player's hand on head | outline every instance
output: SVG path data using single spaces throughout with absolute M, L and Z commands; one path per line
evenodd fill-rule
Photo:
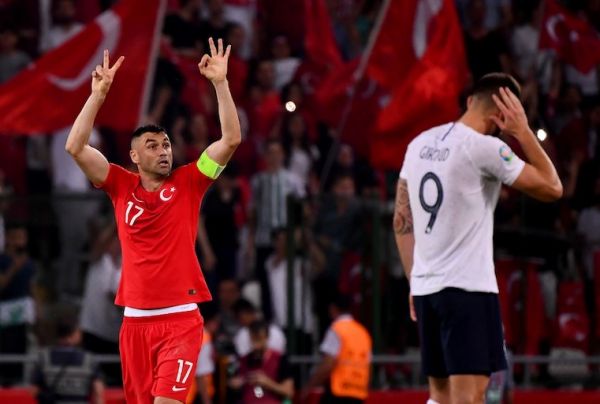
M 228 59 L 230 54 L 231 46 L 229 44 L 225 50 L 224 49 L 222 39 L 218 39 L 216 48 L 213 38 L 209 38 L 210 56 L 205 54 L 198 65 L 201 74 L 215 84 L 226 80 Z
M 500 116 L 493 115 L 490 117 L 503 133 L 516 137 L 529 130 L 528 120 L 524 109 L 518 97 L 507 88 L 502 86 L 499 91 L 499 96 L 494 94 L 492 97 L 500 113 Z
M 104 50 L 103 65 L 97 65 L 95 69 L 92 73 L 92 92 L 105 96 L 107 95 L 116 73 L 120 67 L 124 60 L 123 55 L 116 61 L 112 67 L 110 67 L 110 59 L 108 50 Z

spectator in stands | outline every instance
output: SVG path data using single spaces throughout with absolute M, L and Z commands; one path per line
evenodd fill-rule
M 331 291 L 338 289 L 341 270 L 344 258 L 348 252 L 359 252 L 362 248 L 362 232 L 361 228 L 362 210 L 356 196 L 355 183 L 353 177 L 348 173 L 339 173 L 335 178 L 332 189 L 332 195 L 324 199 L 323 204 L 318 211 L 314 231 L 315 241 L 326 258 L 325 268 L 314 281 L 316 313 L 319 321 L 319 331 L 322 335 L 329 321 L 329 315 L 328 308 L 332 298 Z
M 472 76 L 474 82 L 487 73 L 496 72 L 505 72 L 509 73 L 511 69 L 507 43 L 500 31 L 490 29 L 485 26 L 486 8 L 486 2 L 483 0 L 470 0 L 467 7 L 468 28 L 465 32 L 465 47 L 468 63 Z
M 367 330 L 349 314 L 351 302 L 347 296 L 337 295 L 329 307 L 330 314 L 333 321 L 325 336 L 320 348 L 323 357 L 304 389 L 304 397 L 313 389 L 325 385 L 325 392 L 321 399 L 321 404 L 338 403 L 363 403 L 368 395 L 372 349 L 372 343 L 371 338 Z
M 37 397 L 40 403 L 83 402 L 90 402 L 94 404 L 104 403 L 104 387 L 99 368 L 89 353 L 78 347 L 81 341 L 81 332 L 78 328 L 76 320 L 68 318 L 61 318 L 57 325 L 57 333 L 58 341 L 55 346 L 42 350 L 32 378 L 33 385 L 32 390 L 33 395 Z
M 250 329 L 250 325 L 254 322 L 260 319 L 259 313 L 255 307 L 248 300 L 241 298 L 235 303 L 234 310 L 240 328 L 234 338 L 234 344 L 239 357 L 245 357 L 252 349 Z M 274 324 L 269 324 L 268 343 L 268 347 L 273 350 L 280 353 L 285 353 L 286 349 L 286 339 L 281 329 Z
M 28 253 L 28 233 L 26 227 L 19 223 L 7 224 L 6 233 L 6 245 L 5 252 L 0 255 L 0 354 L 23 354 L 27 353 L 28 325 L 33 324 L 36 316 L 32 290 L 33 282 L 36 272 L 36 268 Z M 23 366 L 19 364 L 2 364 L 2 370 L 0 374 L 0 385 L 10 385 L 21 382 L 23 378 Z
M 119 355 L 118 337 L 122 319 L 122 314 L 119 308 L 113 305 L 121 274 L 121 252 L 118 237 L 114 223 L 111 222 L 103 228 L 94 243 L 91 253 L 91 264 L 87 273 L 80 316 L 80 327 L 83 332 L 83 348 L 91 353 Z M 109 384 L 120 384 L 121 378 L 121 370 L 118 364 L 109 364 L 101 366 Z
M 239 371 L 238 375 L 230 380 L 230 386 L 235 389 L 241 389 L 241 399 L 239 403 L 247 404 L 270 403 L 280 402 L 285 399 L 291 400 L 294 395 L 294 386 L 291 368 L 286 356 L 280 351 L 273 350 L 270 346 L 269 341 L 272 328 L 265 321 L 255 320 L 249 326 L 249 336 L 251 343 L 250 351 L 241 358 Z
M 275 88 L 275 75 L 274 66 L 272 62 L 268 60 L 262 60 L 255 65 L 255 70 L 253 76 L 253 82 L 249 90 L 246 108 L 249 118 L 251 131 L 250 136 L 253 137 L 259 149 L 261 149 L 265 141 L 272 132 L 282 111 L 279 94 Z
M 266 270 L 268 275 L 273 311 L 273 323 L 289 332 L 288 317 L 288 275 L 289 271 L 286 250 L 287 238 L 286 229 L 277 229 L 273 231 L 274 251 L 266 261 Z M 309 261 L 298 254 L 294 259 L 293 278 L 292 282 L 294 289 L 294 332 L 296 336 L 296 340 L 304 353 L 311 354 L 311 333 L 313 329 L 314 317 L 312 313 L 312 295 L 308 270 Z M 296 246 L 299 252 L 300 247 Z
M 495 30 L 509 25 L 512 19 L 511 0 L 485 0 L 484 3 L 485 7 L 483 15 L 483 22 L 484 28 L 491 30 Z M 455 0 L 458 8 L 459 14 L 464 25 L 469 29 L 471 22 L 468 16 L 469 10 L 470 0 Z
M 240 52 L 245 38 L 245 33 L 243 27 L 238 24 L 231 24 L 227 33 L 226 42 L 231 45 L 231 51 L 228 63 L 228 80 L 230 85 L 232 96 L 235 100 L 240 100 L 244 98 L 247 84 L 249 69 L 247 61 L 242 56 Z
M 260 283 L 261 289 L 261 305 L 267 319 L 270 319 L 272 315 L 268 281 L 264 265 L 265 261 L 272 250 L 272 242 L 271 235 L 273 230 L 287 225 L 287 199 L 290 195 L 300 197 L 305 196 L 305 190 L 301 180 L 294 174 L 284 168 L 285 155 L 282 143 L 277 140 L 270 140 L 267 144 L 264 158 L 266 167 L 264 171 L 259 172 L 251 180 L 252 192 L 252 199 L 250 209 L 250 232 L 248 246 L 250 252 L 255 255 L 255 275 Z
M 7 82 L 10 79 L 31 63 L 30 57 L 24 52 L 18 49 L 18 37 L 16 31 L 12 28 L 8 26 L 0 27 L 0 84 Z
M 173 49 L 179 54 L 193 58 L 200 57 L 208 38 L 204 39 L 201 34 L 200 28 L 199 15 L 200 0 L 180 0 L 181 6 L 177 12 L 166 17 L 164 22 L 163 33 L 170 42 Z
M 201 400 L 201 404 L 212 404 L 215 397 L 215 385 L 214 378 L 216 367 L 215 363 L 217 355 L 214 337 L 219 327 L 219 318 L 216 309 L 212 303 L 202 305 L 201 310 L 204 320 L 204 330 L 201 349 L 199 355 L 196 370 L 196 394 Z M 195 401 L 188 399 L 188 404 Z M 194 393 L 192 393 L 189 398 L 193 397 Z
M 590 281 L 595 279 L 595 267 L 600 264 L 600 178 L 596 178 L 594 192 L 593 205 L 581 211 L 578 219 L 577 232 L 580 242 L 580 249 L 581 259 L 586 279 Z
M 244 31 L 244 40 L 240 49 L 240 54 L 244 59 L 249 60 L 257 55 L 256 50 L 257 46 L 256 42 L 258 39 L 255 31 L 258 25 L 256 20 L 257 14 L 258 1 L 254 0 L 212 0 L 215 1 L 219 1 L 224 4 L 224 15 L 225 19 L 242 27 Z
M 284 115 L 283 126 L 282 141 L 286 155 L 286 165 L 287 169 L 301 179 L 302 183 L 306 186 L 316 153 L 309 144 L 308 131 L 307 125 L 303 116 L 299 112 L 289 113 Z
M 239 327 L 234 310 L 234 306 L 240 298 L 240 287 L 234 279 L 224 279 L 219 282 L 217 295 L 218 299 L 220 324 L 218 336 L 220 338 L 226 339 L 231 341 L 238 331 Z
M 81 31 L 84 25 L 76 20 L 76 8 L 74 0 L 56 0 L 52 2 L 52 24 L 47 30 L 42 23 L 42 31 L 40 41 L 40 51 L 44 53 L 61 45 L 69 39 Z
M 221 279 L 237 277 L 238 229 L 236 217 L 242 209 L 242 194 L 236 182 L 238 173 L 234 163 L 232 161 L 207 192 L 204 199 L 201 210 L 198 238 L 202 255 L 202 264 L 210 286 L 214 286 Z
M 272 40 L 271 47 L 271 52 L 273 59 L 273 63 L 275 74 L 275 89 L 280 90 L 286 85 L 291 82 L 301 61 L 298 57 L 292 57 L 290 45 L 287 38 L 284 36 L 277 36 Z
M 233 28 L 233 23 L 226 18 L 223 0 L 206 0 L 207 18 L 202 21 L 201 26 L 200 37 L 203 43 L 207 43 L 209 38 L 226 38 L 229 32 Z M 236 47 L 238 54 L 242 48 Z M 239 46 L 242 44 L 236 44 Z

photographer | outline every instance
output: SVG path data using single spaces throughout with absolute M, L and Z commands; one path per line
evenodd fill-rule
M 272 404 L 281 403 L 285 400 L 293 398 L 294 392 L 293 381 L 290 366 L 285 356 L 268 348 L 269 326 L 265 321 L 255 321 L 249 327 L 252 346 L 252 351 L 240 359 L 239 375 L 231 379 L 230 387 L 237 390 L 241 390 L 241 403 L 248 404 L 268 403 Z

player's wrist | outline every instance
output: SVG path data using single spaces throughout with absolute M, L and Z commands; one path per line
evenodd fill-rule
M 97 90 L 93 90 L 90 96 L 93 100 L 97 101 L 102 102 L 105 100 L 107 94 L 104 92 Z
M 226 77 L 224 79 L 220 80 L 216 80 L 212 81 L 213 86 L 218 90 L 220 88 L 228 88 L 228 81 Z

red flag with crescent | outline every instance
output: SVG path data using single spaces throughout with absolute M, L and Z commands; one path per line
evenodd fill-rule
M 144 113 L 149 95 L 164 13 L 164 0 L 123 0 L 114 7 L 101 14 L 87 25 L 81 32 L 59 47 L 44 55 L 28 68 L 0 87 L 0 134 L 25 135 L 50 132 L 64 128 L 72 124 L 91 91 L 91 74 L 95 66 L 102 63 L 103 49 L 109 49 L 112 64 L 121 54 L 126 58 L 116 76 L 107 99 L 96 120 L 98 125 L 111 127 L 116 130 L 130 130 L 138 125 Z

